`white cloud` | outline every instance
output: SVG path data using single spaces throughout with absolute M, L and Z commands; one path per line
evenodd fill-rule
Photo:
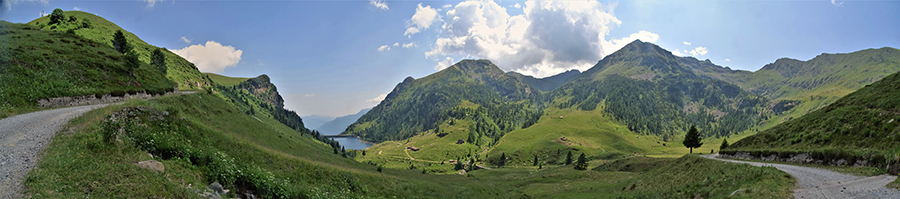
M 147 2 L 147 6 L 145 7 L 149 8 L 153 8 L 155 5 L 157 1 L 161 2 L 162 0 L 141 0 Z
M 410 43 L 403 44 L 402 47 L 405 48 L 409 48 L 414 47 L 416 46 L 414 42 L 410 42 Z
M 682 54 L 682 50 L 676 49 L 670 53 L 672 53 L 672 54 L 676 56 L 683 57 L 687 56 L 687 54 L 683 53 Z
M 517 3 L 512 6 L 515 8 L 521 8 L 521 5 L 518 3 Z
M 842 6 L 843 2 L 837 2 L 836 0 L 832 0 L 830 1 L 832 5 L 837 6 Z
M 376 97 L 371 99 L 367 99 L 366 102 L 373 102 L 375 103 L 380 102 L 386 98 L 387 94 L 381 94 Z
M 683 44 L 687 45 L 691 45 L 691 42 L 683 41 Z
M 388 45 L 383 45 L 378 48 L 377 49 L 377 50 L 382 52 L 385 51 L 389 50 L 392 48 Z
M 238 50 L 231 46 L 224 46 L 214 41 L 206 41 L 205 46 L 202 44 L 193 45 L 180 49 L 170 50 L 174 53 L 195 64 L 200 71 L 205 72 L 214 72 L 218 73 L 223 72 L 225 68 L 234 66 L 241 61 L 242 50 Z
M 186 43 L 189 44 L 191 43 L 191 40 L 183 36 L 182 38 L 181 36 L 181 40 Z
M 442 70 L 454 64 L 454 59 L 450 57 L 446 57 L 443 61 L 438 62 L 434 69 L 437 70 Z
M 607 41 L 607 36 L 612 26 L 616 26 L 622 23 L 611 13 L 615 5 L 602 4 L 597 1 L 529 1 L 522 4 L 524 14 L 511 16 L 505 8 L 492 1 L 464 1 L 447 10 L 443 17 L 442 34 L 435 41 L 431 50 L 425 53 L 426 57 L 438 61 L 439 57 L 460 56 L 489 59 L 505 70 L 540 77 L 544 77 L 573 69 L 584 71 L 592 66 L 600 59 L 636 39 L 648 42 L 655 42 L 659 36 L 648 31 L 641 31 L 624 38 Z
M 372 5 L 383 10 L 389 10 L 389 8 L 385 0 L 369 0 L 370 5 Z
M 404 33 L 404 35 L 410 37 L 415 34 L 425 30 L 429 28 L 434 22 L 442 20 L 437 10 L 429 6 L 423 7 L 421 3 L 417 7 L 415 13 L 407 23 L 409 27 L 407 29 Z
M 725 61 L 732 61 L 730 59 L 726 58 Z
M 447 5 L 443 5 L 442 8 L 444 8 L 444 9 L 452 7 L 452 5 L 450 4 L 445 4 Z
M 396 47 L 397 47 L 401 44 L 398 43 L 395 43 L 391 46 Z
M 601 41 L 603 44 L 603 48 L 607 55 L 612 53 L 620 49 L 626 45 L 636 40 L 640 40 L 644 42 L 648 42 L 652 43 L 657 41 L 660 35 L 644 30 L 642 30 L 637 33 L 634 33 L 626 37 L 618 39 L 614 39 L 609 42 Z
M 691 53 L 690 54 L 695 57 L 697 57 L 699 55 L 704 55 L 708 53 L 708 52 L 707 48 L 700 46 L 702 47 L 697 47 L 689 52 Z
M 73 7 L 73 10 L 80 11 L 81 11 L 81 8 L 77 7 Z

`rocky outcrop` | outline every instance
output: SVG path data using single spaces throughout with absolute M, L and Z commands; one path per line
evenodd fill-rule
M 143 161 L 136 163 L 137 165 L 138 166 L 142 168 L 147 169 L 158 172 L 164 172 L 165 170 L 164 164 L 160 162 L 155 160 L 146 160 L 148 161 Z
M 48 108 L 61 107 L 74 106 L 89 105 L 111 103 L 123 101 L 133 99 L 147 99 L 154 96 L 145 92 L 138 92 L 133 94 L 127 93 L 121 96 L 114 96 L 110 94 L 105 94 L 101 96 L 93 95 L 74 96 L 43 99 L 37 101 L 39 108 Z M 174 94 L 179 92 L 177 86 L 173 92 L 166 92 L 164 95 Z

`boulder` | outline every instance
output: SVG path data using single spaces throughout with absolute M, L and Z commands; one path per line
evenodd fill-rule
M 139 167 L 151 170 L 158 172 L 164 172 L 164 167 L 163 163 L 160 162 L 155 160 L 146 160 L 148 161 L 143 161 L 136 163 Z

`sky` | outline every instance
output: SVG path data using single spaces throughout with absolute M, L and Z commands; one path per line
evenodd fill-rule
M 679 56 L 690 56 L 734 69 L 755 71 L 780 58 L 807 60 L 823 53 L 848 53 L 869 48 L 900 47 L 900 1 L 565 1 L 394 1 L 372 0 L 328 1 L 256 1 L 242 0 L 208 1 L 142 0 L 126 1 L 1 0 L 0 19 L 16 23 L 26 23 L 56 8 L 89 12 L 105 18 L 134 33 L 150 44 L 166 48 L 194 63 L 203 71 L 238 77 L 253 77 L 267 73 L 285 99 L 286 108 L 294 110 L 301 116 L 315 115 L 331 117 L 353 114 L 376 105 L 405 77 L 421 78 L 464 59 L 488 59 L 504 70 L 540 77 L 549 76 L 573 69 L 585 71 L 607 55 L 636 39 L 657 44 Z

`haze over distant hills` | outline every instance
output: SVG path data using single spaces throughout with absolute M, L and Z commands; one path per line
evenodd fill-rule
M 317 127 L 313 128 L 317 130 L 321 133 L 325 135 L 335 135 L 339 134 L 345 130 L 349 125 L 355 122 L 372 108 L 367 108 L 359 111 L 358 113 L 339 117 L 333 119 L 324 123 Z
M 327 116 L 314 115 L 310 115 L 308 116 L 301 116 L 303 119 L 306 126 L 311 129 L 315 129 L 330 121 L 335 119 L 335 117 Z

